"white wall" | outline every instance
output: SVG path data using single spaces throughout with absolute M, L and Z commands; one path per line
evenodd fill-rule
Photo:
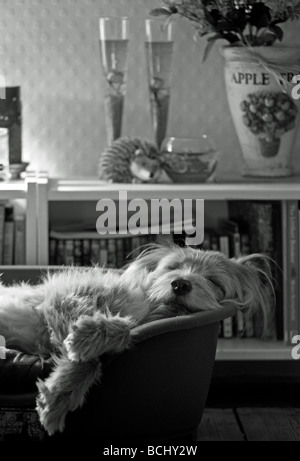
M 94 175 L 99 153 L 105 145 L 105 126 L 103 114 L 103 80 L 99 59 L 98 30 L 98 17 L 105 15 L 125 15 L 131 18 L 131 38 L 128 86 L 123 134 L 145 137 L 152 140 L 147 88 L 144 49 L 144 21 L 150 9 L 159 3 L 155 0 L 0 0 L 0 73 L 5 75 L 7 85 L 21 85 L 23 108 L 23 159 L 31 162 L 32 166 L 47 169 L 52 176 L 85 175 Z M 229 113 L 224 88 L 222 59 L 216 46 L 206 64 L 201 62 L 205 43 L 204 39 L 195 44 L 191 26 L 183 21 L 177 21 L 175 33 L 176 44 L 173 68 L 173 83 L 168 134 L 180 136 L 197 136 L 201 130 L 211 135 L 222 153 L 218 175 L 228 172 L 239 172 L 241 166 L 238 142 Z M 286 26 L 285 42 L 300 42 L 300 22 Z M 300 132 L 293 152 L 295 170 L 300 172 Z

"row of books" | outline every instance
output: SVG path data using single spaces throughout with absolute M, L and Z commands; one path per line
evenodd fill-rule
M 241 225 L 233 219 L 221 220 L 218 229 L 206 229 L 203 243 L 199 246 L 203 250 L 207 250 L 220 251 L 230 258 L 237 258 L 242 255 L 259 252 L 258 247 L 254 250 L 253 243 L 250 232 L 245 225 Z M 255 337 L 262 338 L 262 319 L 257 316 L 249 317 L 249 314 L 238 311 L 236 316 L 226 319 L 221 323 L 219 337 L 228 338 L 238 337 L 243 338 L 251 338 Z M 264 334 L 265 339 L 277 339 L 276 324 L 275 319 L 270 317 L 267 328 Z M 275 305 L 275 301 L 270 287 L 269 292 L 269 300 L 270 304 Z
M 291 343 L 293 337 L 300 334 L 300 202 L 296 200 L 288 200 L 283 203 L 282 217 L 283 229 L 283 281 L 284 299 L 283 321 L 285 326 L 284 333 L 284 338 L 287 343 Z
M 283 202 L 273 201 L 228 201 L 228 220 L 221 222 L 218 230 L 206 229 L 204 241 L 200 248 L 221 251 L 230 257 L 235 257 L 240 254 L 262 253 L 270 257 L 275 262 L 271 265 L 274 287 L 274 293 L 270 290 L 271 314 L 268 323 L 267 339 L 273 339 L 284 340 L 287 344 L 291 344 L 292 338 L 300 333 L 300 208 L 298 200 L 288 200 Z M 240 314 L 236 318 L 226 319 L 222 326 L 222 336 L 229 338 L 236 336 L 243 337 L 261 337 L 261 320 L 257 318 L 249 319 Z
M 149 235 L 143 235 L 106 238 L 100 236 L 95 232 L 64 232 L 50 231 L 49 261 L 50 265 L 67 265 L 84 266 L 97 265 L 120 268 L 124 266 L 133 256 L 136 257 L 142 250 L 144 245 L 155 242 L 155 236 Z
M 21 265 L 25 265 L 25 218 L 24 214 L 15 214 L 13 205 L 8 201 L 0 201 L 0 265 L 10 265 L 14 264 Z

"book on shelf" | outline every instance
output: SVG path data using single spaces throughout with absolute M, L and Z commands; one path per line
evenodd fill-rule
M 26 233 L 25 224 L 25 215 L 20 213 L 16 213 L 13 204 L 8 200 L 2 200 L 0 203 L 0 265 L 25 265 L 25 231 Z
M 299 215 L 298 200 L 288 200 L 285 209 L 287 215 L 286 220 L 287 243 L 286 246 L 286 266 L 287 274 L 285 278 L 285 283 L 284 290 L 286 290 L 286 295 L 285 299 L 287 306 L 285 318 L 286 325 L 285 332 L 285 341 L 291 344 L 291 341 L 294 336 L 299 334 L 299 324 L 300 320 L 299 305 L 300 300 L 299 293 L 300 274 L 299 273 Z
M 85 266 L 89 266 L 91 262 L 90 258 L 91 256 L 91 241 L 88 239 L 82 239 L 82 265 Z M 100 255 L 100 259 L 101 261 L 101 257 Z
M 65 264 L 65 241 L 63 240 L 58 240 L 56 243 L 56 252 L 54 255 L 54 262 L 53 264 L 61 265 Z
M 74 255 L 74 240 L 70 239 L 68 239 L 65 241 L 64 250 L 64 256 L 65 264 L 68 265 L 74 265 L 75 258 Z
M 23 215 L 16 215 L 14 219 L 14 264 L 19 265 L 25 265 L 25 216 Z
M 228 251 L 227 256 L 231 258 L 239 258 L 241 254 L 241 234 L 239 224 L 232 220 L 229 219 L 220 221 L 220 226 L 222 230 L 228 237 Z M 242 311 L 238 310 L 236 314 L 235 318 L 231 318 L 231 323 L 235 322 L 236 329 L 236 333 L 238 337 L 243 337 L 245 330 L 245 318 L 244 320 L 245 315 Z M 248 321 L 252 321 L 249 318 Z M 231 331 L 233 328 L 231 325 Z M 231 334 L 233 335 L 233 331 Z
M 247 230 L 243 224 L 239 225 L 240 231 L 240 248 L 241 256 L 245 256 L 250 254 L 250 240 L 249 235 Z M 240 334 L 241 337 L 250 338 L 254 337 L 254 329 L 253 318 L 248 315 L 243 313 L 243 324 L 244 322 L 243 330 L 242 334 Z
M 49 260 L 51 265 L 73 265 L 82 266 L 97 265 L 120 268 L 129 262 L 130 258 L 136 256 L 143 250 L 143 246 L 156 241 L 157 235 L 136 235 L 132 236 L 124 235 L 101 236 L 94 231 L 79 231 L 69 230 L 65 232 L 62 230 L 50 230 L 49 255 Z
M 228 339 L 233 337 L 233 319 L 232 317 L 228 317 L 222 321 L 222 335 L 224 338 L 228 338 Z M 229 242 L 229 236 L 224 233 L 223 234 L 221 230 L 221 233 L 219 237 L 219 246 L 220 252 L 222 252 L 225 256 L 230 257 Z
M 116 246 L 116 266 L 117 268 L 121 268 L 124 264 L 125 255 L 124 252 L 124 246 L 123 244 L 125 239 L 117 239 Z
M 81 266 L 82 264 L 82 254 L 83 256 L 82 247 L 82 240 L 78 239 L 76 239 L 72 242 L 74 242 L 74 248 L 73 252 L 74 258 L 74 265 L 77 266 Z
M 108 246 L 108 264 L 112 266 L 113 267 L 117 267 L 117 255 L 116 257 L 117 245 L 118 239 L 108 239 L 107 248 Z
M 283 301 L 283 271 L 282 224 L 281 201 L 240 201 L 228 201 L 228 219 L 220 219 L 218 229 L 205 229 L 205 239 L 200 249 L 220 251 L 231 257 L 235 258 L 252 253 L 263 253 L 273 259 L 277 264 L 270 264 L 274 283 L 274 294 L 270 286 L 266 285 L 265 289 L 269 290 L 270 315 L 267 319 L 267 333 L 264 339 L 283 339 L 283 311 L 287 308 Z M 222 323 L 221 336 L 229 338 L 237 336 L 243 338 L 262 337 L 262 318 L 257 314 L 252 317 L 240 312 L 235 316 Z M 300 214 L 297 204 L 298 223 L 300 219 Z M 299 248 L 295 253 L 299 255 Z M 274 304 L 276 307 L 274 316 Z
M 298 304 L 299 321 L 298 326 L 298 334 L 300 334 L 300 200 L 298 203 L 298 269 L 299 273 L 298 280 L 298 297 L 299 295 Z
M 219 237 L 217 232 L 213 230 L 210 233 L 210 242 L 211 248 L 209 248 L 213 251 L 219 251 Z
M 284 311 L 282 292 L 282 246 L 281 242 L 282 230 L 280 203 L 276 201 L 253 201 L 230 201 L 228 204 L 229 214 L 229 218 L 238 222 L 242 230 L 241 245 L 241 252 L 245 253 L 244 246 L 246 242 L 247 252 L 252 253 L 262 253 L 271 258 L 275 263 L 270 263 L 274 285 L 274 293 L 270 286 L 266 284 L 265 289 L 269 291 L 269 310 L 270 314 L 266 320 L 266 339 L 283 339 L 283 309 Z M 247 337 L 253 336 L 262 337 L 262 319 L 258 313 L 253 318 L 253 325 L 250 325 L 248 319 L 245 332 Z M 245 241 L 245 232 L 248 232 L 248 241 Z
M 0 201 L 0 264 L 3 264 L 4 243 L 4 236 L 5 218 L 5 208 L 6 202 L 4 201 Z
M 106 266 L 108 263 L 108 256 L 107 241 L 105 240 L 101 240 L 100 243 L 99 252 L 99 256 L 100 264 Z
M 5 214 L 4 229 L 3 252 L 3 258 L 2 265 L 12 265 L 14 261 L 14 231 L 15 227 L 14 218 L 14 213 L 13 206 L 9 204 L 5 206 Z
M 97 239 L 92 239 L 91 242 L 91 249 L 90 260 L 92 265 L 96 265 L 100 263 L 102 265 L 104 265 L 103 261 L 101 260 L 100 253 L 100 241 Z

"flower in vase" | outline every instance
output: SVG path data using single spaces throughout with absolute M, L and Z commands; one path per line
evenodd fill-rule
M 223 39 L 233 46 L 271 46 L 277 41 L 282 41 L 283 37 L 283 32 L 279 24 L 289 21 L 297 20 L 300 16 L 300 1 L 294 0 L 268 0 L 264 1 L 248 0 L 162 0 L 161 6 L 152 10 L 151 14 L 155 16 L 165 15 L 168 21 L 176 15 L 186 19 L 191 23 L 195 30 L 195 36 L 199 37 L 207 36 L 207 44 L 204 55 L 205 60 L 215 41 L 219 39 Z

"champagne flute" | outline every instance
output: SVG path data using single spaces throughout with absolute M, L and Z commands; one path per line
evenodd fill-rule
M 166 24 L 164 20 L 156 18 L 154 19 L 145 19 L 146 35 L 145 47 L 149 90 L 152 125 L 157 146 L 159 149 L 166 134 L 168 119 L 170 97 L 171 77 L 171 67 L 173 54 L 172 23 L 170 22 Z
M 106 84 L 105 93 L 105 114 L 107 141 L 108 145 L 121 136 L 124 101 L 126 90 L 127 63 L 128 61 L 128 39 L 129 19 L 125 17 L 116 18 L 108 17 L 103 17 L 99 19 L 100 37 L 100 54 L 101 62 Z

